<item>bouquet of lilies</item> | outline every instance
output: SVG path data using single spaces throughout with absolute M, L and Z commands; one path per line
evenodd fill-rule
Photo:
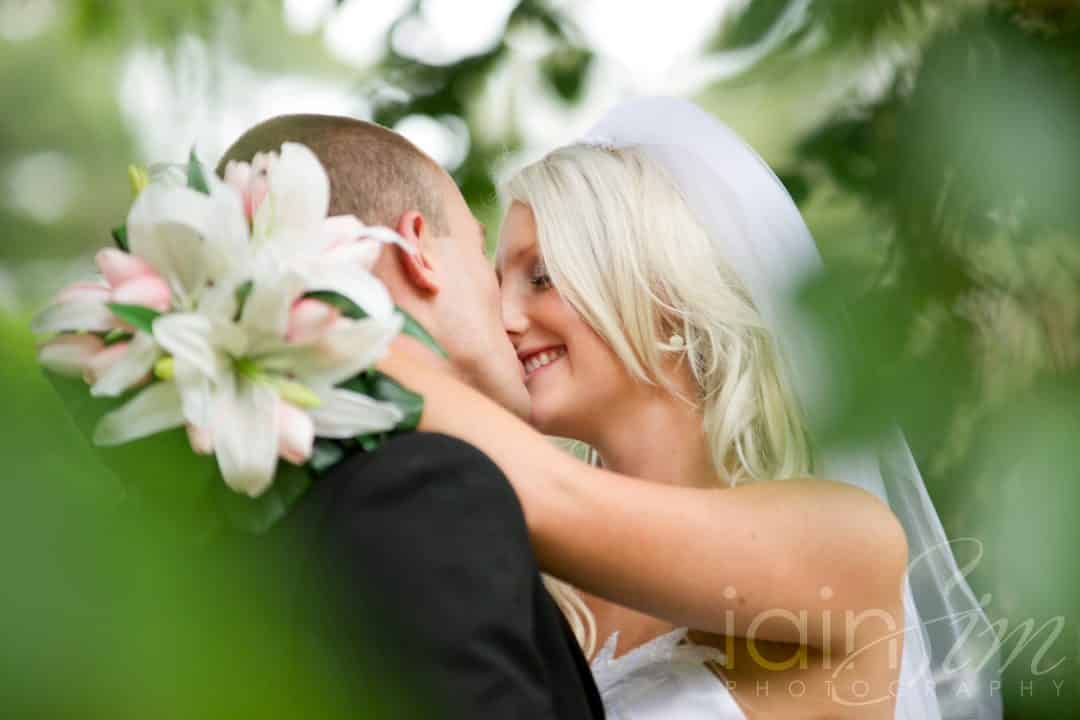
M 350 447 L 370 448 L 388 432 L 416 427 L 422 400 L 371 368 L 402 330 L 431 343 L 430 337 L 393 304 L 386 287 L 370 272 L 384 243 L 405 244 L 394 231 L 366 226 L 352 215 L 328 216 L 331 185 L 315 154 L 301 144 L 285 143 L 278 152 L 257 155 L 251 163 L 229 162 L 223 181 L 205 171 L 193 152 L 187 165 L 129 170 L 136 196 L 125 225 L 113 232 L 116 245 L 95 255 L 100 276 L 66 287 L 33 321 L 33 332 L 48 336 L 39 349 L 39 360 L 48 371 L 85 380 L 90 397 L 115 399 L 93 428 L 94 445 L 119 446 L 168 430 L 184 428 L 193 453 L 214 456 L 221 479 L 233 495 L 257 501 L 274 486 L 280 459 L 293 466 L 326 466 L 341 458 Z M 260 524 L 270 523 L 284 512 L 277 500 L 278 511 Z

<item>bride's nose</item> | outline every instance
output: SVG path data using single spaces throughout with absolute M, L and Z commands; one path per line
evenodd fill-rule
M 528 329 L 528 319 L 521 306 L 520 300 L 515 298 L 513 294 L 504 291 L 501 295 L 501 311 L 504 328 L 516 346 L 519 337 Z

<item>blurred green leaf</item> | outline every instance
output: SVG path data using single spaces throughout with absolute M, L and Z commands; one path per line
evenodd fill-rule
M 546 56 L 540 64 L 540 70 L 547 81 L 564 101 L 574 102 L 580 99 L 586 75 L 593 59 L 593 54 L 586 49 L 571 47 L 565 47 L 556 50 Z

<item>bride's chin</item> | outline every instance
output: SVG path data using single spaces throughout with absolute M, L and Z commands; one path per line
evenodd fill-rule
M 528 419 L 529 425 L 539 432 L 546 434 L 553 434 L 550 430 L 550 415 L 544 409 L 542 404 L 538 403 L 536 396 L 530 392 L 530 411 Z
M 557 408 L 545 407 L 543 402 L 530 393 L 531 403 L 530 415 L 528 421 L 531 426 L 539 432 L 546 435 L 567 438 L 575 438 L 573 423 L 567 423 L 564 413 L 559 412 Z

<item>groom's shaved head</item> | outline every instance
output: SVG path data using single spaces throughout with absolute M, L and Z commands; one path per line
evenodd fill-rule
M 223 176 L 226 163 L 231 160 L 249 162 L 257 152 L 278 151 L 283 142 L 303 143 L 314 152 L 329 174 L 331 188 L 330 214 L 354 214 L 366 224 L 393 227 L 405 211 L 414 210 L 421 212 L 436 233 L 447 232 L 447 219 L 442 194 L 439 190 L 441 167 L 401 135 L 376 124 L 339 116 L 299 114 L 278 116 L 257 125 L 245 132 L 226 152 L 218 166 L 218 174 Z

